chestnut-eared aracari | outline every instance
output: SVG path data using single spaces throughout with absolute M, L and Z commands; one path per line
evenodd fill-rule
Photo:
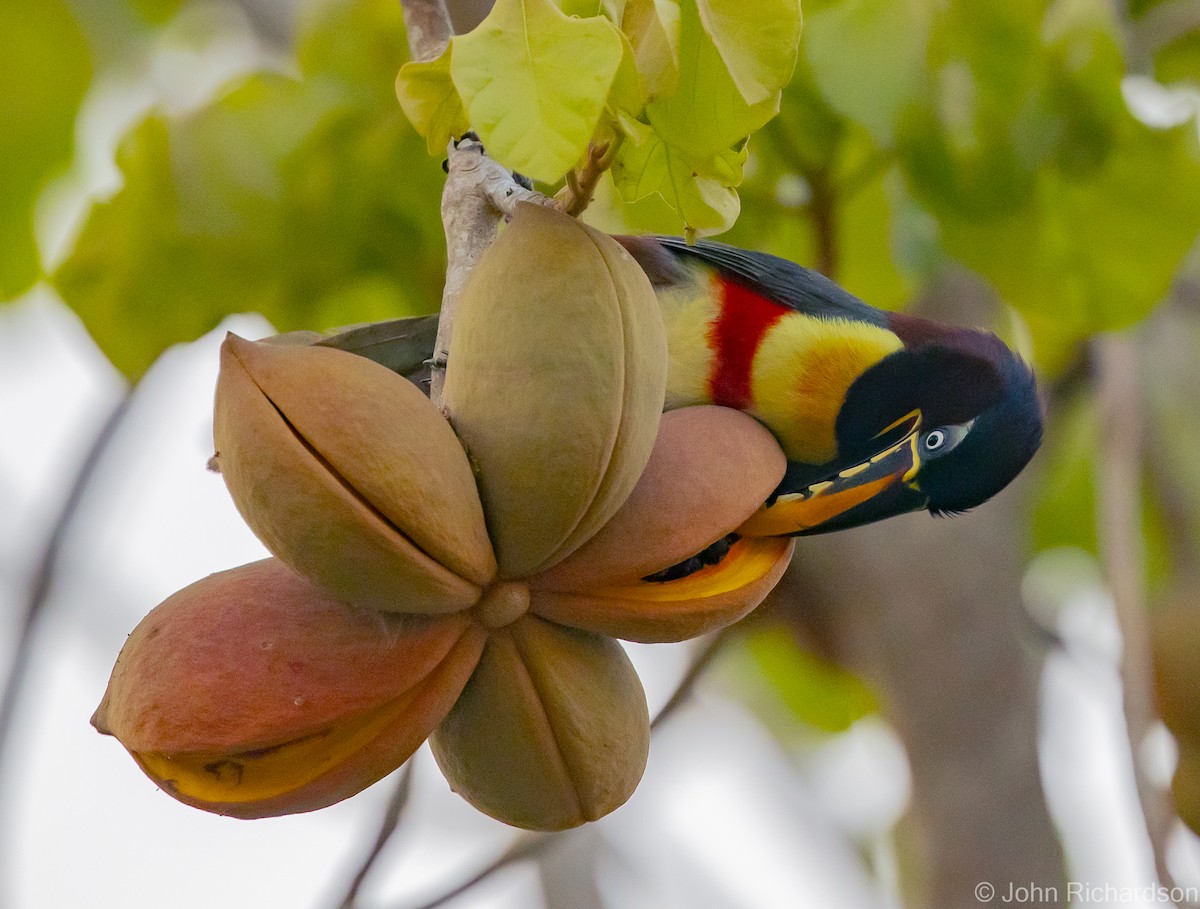
M 617 237 L 649 276 L 662 308 L 669 347 L 667 408 L 709 402 L 750 412 L 775 433 L 789 460 L 786 476 L 765 506 L 740 529 L 742 535 L 800 535 L 848 528 L 923 508 L 936 515 L 962 512 L 984 502 L 1007 485 L 1031 459 L 1041 440 L 1042 416 L 1033 372 L 992 333 L 946 326 L 904 314 L 874 309 L 821 275 L 780 258 L 712 242 L 689 243 L 673 237 Z
M 669 343 L 667 409 L 709 402 L 746 411 L 773 430 L 788 458 L 787 474 L 763 508 L 738 530 L 741 535 L 801 535 L 844 529 L 919 509 L 947 515 L 973 508 L 1004 488 L 1033 457 L 1041 438 L 1042 418 L 1034 377 L 1029 367 L 992 333 L 942 325 L 908 315 L 874 309 L 821 275 L 780 258 L 703 240 L 691 246 L 679 237 L 616 237 L 647 273 L 660 303 Z M 415 379 L 418 364 L 433 352 L 437 316 L 360 326 L 314 342 L 363 354 Z

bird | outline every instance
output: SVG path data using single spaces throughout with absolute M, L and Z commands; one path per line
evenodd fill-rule
M 1033 370 L 994 334 L 874 308 L 819 273 L 782 258 L 711 241 L 647 235 L 615 237 L 647 274 L 663 315 L 669 358 L 665 409 L 712 403 L 748 412 L 774 433 L 787 457 L 786 473 L 772 495 L 732 536 L 803 536 L 847 529 L 921 509 L 937 516 L 959 514 L 980 505 L 1007 486 L 1031 460 L 1042 440 L 1043 413 Z M 303 332 L 309 342 L 349 350 L 379 361 L 419 383 L 427 383 L 437 325 L 437 315 L 361 325 L 325 337 Z M 691 564 L 673 567 L 665 580 L 698 569 L 721 552 L 700 552 Z
M 788 459 L 787 471 L 775 492 L 737 532 L 744 536 L 801 536 L 843 530 L 923 508 L 936 516 L 958 514 L 978 506 L 1007 486 L 1032 459 L 1042 439 L 1043 413 L 1033 370 L 992 332 L 948 325 L 870 306 L 824 276 L 785 259 L 716 242 L 661 236 L 618 236 L 617 240 L 642 267 L 655 291 L 667 330 L 669 362 L 666 408 L 712 403 L 745 411 L 773 431 Z

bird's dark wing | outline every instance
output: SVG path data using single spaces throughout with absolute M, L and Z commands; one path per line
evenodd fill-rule
M 408 375 L 420 369 L 433 354 L 438 324 L 438 316 L 434 314 L 357 325 L 338 329 L 314 341 L 315 345 L 336 348 L 371 359 L 402 375 Z
M 272 344 L 330 347 L 361 356 L 374 361 L 407 378 L 427 394 L 429 389 L 429 361 L 434 353 L 438 323 L 438 314 L 360 324 L 334 329 L 327 332 L 301 331 L 288 332 L 263 339 Z
M 655 240 L 677 257 L 692 257 L 717 269 L 727 278 L 763 296 L 804 314 L 821 318 L 840 318 L 888 327 L 888 317 L 886 313 L 868 305 L 824 276 L 780 257 L 746 250 L 713 241 L 700 241 L 690 245 L 681 237 L 657 236 Z

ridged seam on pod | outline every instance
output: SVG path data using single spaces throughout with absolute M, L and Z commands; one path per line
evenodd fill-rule
M 607 264 L 621 311 L 624 336 L 625 368 L 621 417 L 617 438 L 599 488 L 589 511 L 563 543 L 538 569 L 544 569 L 567 557 L 605 525 L 627 498 L 642 474 L 657 439 L 660 416 L 664 407 L 668 360 L 665 330 L 656 296 L 645 274 L 624 248 L 606 235 L 586 225 L 581 225 L 596 244 L 596 248 Z
M 431 739 L 434 754 L 453 789 L 489 815 L 515 826 L 545 830 L 565 829 L 605 815 L 624 803 L 636 787 L 645 767 L 649 741 L 649 721 L 642 687 L 623 649 L 613 640 L 527 616 L 490 636 L 484 655 L 458 701 Z
M 607 521 L 633 488 L 649 456 L 665 394 L 666 347 L 664 330 L 653 291 L 637 264 L 611 238 L 549 208 L 525 205 L 484 255 L 463 291 L 449 353 L 444 402 L 453 424 L 479 467 L 480 487 L 502 578 L 529 576 L 562 559 Z
M 356 603 L 386 610 L 437 613 L 469 608 L 496 570 L 470 465 L 451 429 L 426 399 L 406 380 L 367 359 L 332 349 L 259 344 L 230 336 L 223 347 L 213 429 L 222 475 L 240 512 L 272 553 L 319 584 Z
M 651 456 L 632 493 L 610 520 L 571 556 L 540 575 L 533 583 L 540 589 L 575 591 L 633 582 L 685 560 L 728 534 L 758 510 L 783 477 L 787 459 L 769 431 L 743 412 L 715 406 L 699 406 L 674 410 L 663 414 Z

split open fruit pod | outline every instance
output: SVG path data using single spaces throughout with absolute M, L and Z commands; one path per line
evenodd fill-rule
M 231 336 L 223 347 L 215 417 L 216 459 L 238 509 L 275 558 L 212 576 L 177 593 L 151 612 L 128 639 L 93 723 L 119 739 L 149 776 L 180 801 L 218 813 L 249 818 L 312 810 L 350 796 L 393 771 L 427 738 L 452 787 L 486 813 L 516 826 L 557 830 L 597 819 L 625 802 L 642 776 L 650 737 L 647 710 L 639 680 L 617 640 L 679 641 L 735 621 L 759 603 L 782 574 L 792 550 L 787 538 L 738 539 L 732 534 L 777 487 L 786 459 L 770 433 L 745 414 L 711 406 L 662 413 L 666 357 L 663 329 L 652 289 L 632 259 L 612 239 L 552 210 L 524 206 L 486 254 L 464 290 L 449 356 L 444 416 L 412 384 L 371 360 L 328 348 L 250 342 Z

